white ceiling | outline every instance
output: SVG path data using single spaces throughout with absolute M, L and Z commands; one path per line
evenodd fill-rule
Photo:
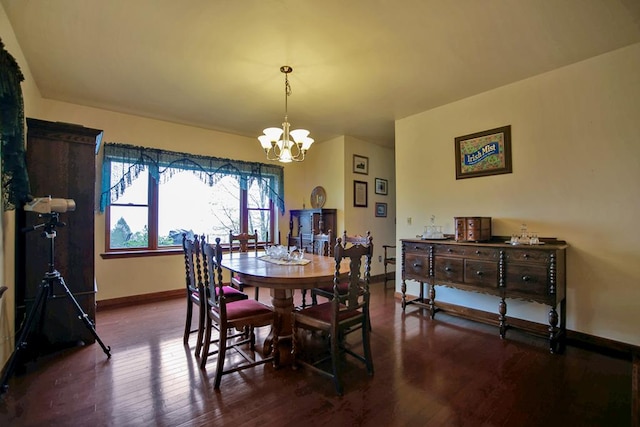
M 1 0 L 42 97 L 254 137 L 266 127 L 280 125 L 284 115 L 284 76 L 278 69 L 283 65 L 292 65 L 289 119 L 293 128 L 308 128 L 317 142 L 344 134 L 384 145 L 393 146 L 395 120 L 619 48 L 640 42 L 640 0 L 187 0 Z

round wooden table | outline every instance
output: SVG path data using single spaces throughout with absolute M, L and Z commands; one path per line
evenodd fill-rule
M 272 329 L 264 344 L 264 354 L 269 354 L 272 348 L 273 338 L 277 332 L 277 337 L 286 337 L 291 336 L 291 314 L 294 308 L 293 294 L 296 289 L 309 289 L 332 284 L 335 271 L 335 258 L 305 253 L 304 257 L 312 262 L 305 265 L 277 264 L 261 259 L 264 253 L 247 252 L 243 253 L 224 254 L 220 266 L 240 276 L 242 281 L 247 285 L 270 288 L 274 313 L 274 321 Z M 344 259 L 340 266 L 340 272 L 348 272 L 349 264 L 349 259 Z

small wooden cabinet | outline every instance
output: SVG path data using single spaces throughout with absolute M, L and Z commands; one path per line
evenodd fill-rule
M 457 242 L 453 241 L 402 239 L 402 305 L 403 311 L 410 303 L 429 308 L 431 319 L 440 308 L 436 300 L 435 284 L 466 290 L 499 296 L 497 323 L 500 329 L 500 336 L 504 338 L 509 323 L 506 316 L 507 310 L 506 298 L 512 298 L 536 302 L 550 306 L 546 334 L 550 341 L 550 352 L 562 351 L 566 332 L 566 293 L 565 262 L 566 242 L 548 239 L 541 245 L 524 245 L 514 246 L 505 243 L 505 238 L 494 238 L 494 240 L 484 243 Z M 406 290 L 406 280 L 414 280 L 420 282 L 420 296 L 411 300 L 407 299 Z M 471 313 L 468 308 L 457 313 Z M 424 284 L 428 288 L 425 295 Z
M 95 323 L 94 232 L 96 166 L 96 153 L 102 138 L 102 131 L 65 123 L 51 122 L 28 118 L 26 161 L 32 196 L 73 199 L 76 205 L 75 211 L 60 214 L 59 221 L 54 242 L 54 267 L 61 275 L 70 291 L 90 320 Z M 42 229 L 35 226 L 46 221 L 35 212 L 25 212 L 22 208 L 16 210 L 16 325 L 20 326 L 32 305 L 49 264 L 52 239 L 43 236 Z M 61 287 L 54 285 L 46 302 L 39 330 L 40 335 L 35 337 L 40 351 L 44 353 L 73 345 L 78 342 L 93 343 L 95 339 L 78 315 L 74 306 Z M 25 229 L 35 230 L 24 233 Z
M 311 243 L 311 235 L 331 231 L 331 237 L 330 250 L 332 255 L 336 240 L 337 214 L 337 209 L 312 209 L 290 210 L 289 239 L 288 245 L 298 245 L 301 236 L 305 251 L 312 252 Z

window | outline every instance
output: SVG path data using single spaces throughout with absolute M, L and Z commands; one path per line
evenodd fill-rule
M 226 244 L 230 230 L 241 232 L 257 230 L 261 240 L 266 241 L 274 235 L 276 206 L 283 208 L 280 196 L 282 185 L 282 167 L 221 159 L 114 144 L 105 144 L 101 205 L 106 214 L 106 252 L 152 250 L 160 250 L 181 245 L 183 232 L 205 234 L 211 242 L 218 236 Z

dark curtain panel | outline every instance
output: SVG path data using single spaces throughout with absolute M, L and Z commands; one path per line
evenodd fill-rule
M 0 131 L 2 167 L 2 194 L 4 210 L 11 210 L 25 201 L 30 191 L 25 158 L 24 127 L 24 107 L 21 87 L 20 85 L 24 78 L 16 61 L 5 49 L 0 39 Z

